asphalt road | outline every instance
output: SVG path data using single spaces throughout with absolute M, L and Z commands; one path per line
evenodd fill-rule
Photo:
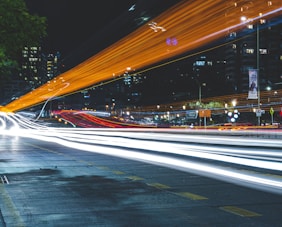
M 0 139 L 0 173 L 1 177 L 0 188 L 0 226 L 14 227 L 25 226 L 29 227 L 52 226 L 141 226 L 196 226 L 204 227 L 209 226 L 272 227 L 281 226 L 282 220 L 282 198 L 281 194 L 266 192 L 194 174 L 141 162 L 74 149 L 56 144 L 27 138 L 6 136 L 2 135 Z

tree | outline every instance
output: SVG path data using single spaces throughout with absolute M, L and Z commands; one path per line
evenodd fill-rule
M 40 44 L 40 40 L 46 36 L 47 19 L 44 17 L 40 17 L 36 15 L 32 15 L 29 13 L 24 0 L 0 0 L 0 76 L 9 75 L 13 69 L 17 66 L 21 55 L 21 52 L 25 46 L 37 46 Z

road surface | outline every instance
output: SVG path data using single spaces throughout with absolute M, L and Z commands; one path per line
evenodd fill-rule
M 209 135 L 201 135 L 197 141 L 196 136 L 176 133 L 134 132 L 107 130 L 57 129 L 48 134 L 49 129 L 25 130 L 0 134 L 0 171 L 2 184 L 0 184 L 0 205 L 1 213 L 0 226 L 123 226 L 265 226 L 280 227 L 282 222 L 281 169 L 281 148 L 277 139 L 277 146 L 269 144 L 259 148 L 252 143 L 252 138 L 248 137 L 249 145 L 218 145 L 219 141 L 245 142 L 246 137 L 236 136 L 216 137 L 211 141 Z M 246 160 L 259 161 L 258 165 L 270 162 L 271 166 L 253 167 L 251 163 L 236 163 L 236 160 L 242 161 Z M 167 163 L 179 159 L 184 162 L 184 167 L 179 167 L 181 163 Z M 180 154 L 181 149 L 187 151 L 190 155 Z M 208 170 L 217 172 L 208 174 Z M 203 154 L 207 157 L 194 155 L 199 154 Z M 132 152 L 134 156 L 126 156 Z M 224 157 L 225 161 L 217 159 Z

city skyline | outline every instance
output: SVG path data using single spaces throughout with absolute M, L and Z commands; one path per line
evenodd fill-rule
M 247 88 L 243 88 L 246 87 L 244 84 L 247 84 L 246 78 L 242 79 L 244 77 L 234 74 L 239 78 L 237 79 L 233 77 L 235 76 L 229 75 L 225 75 L 225 73 L 222 69 L 221 72 L 217 71 L 218 72 L 214 71 L 214 68 L 216 67 L 211 67 L 208 69 L 213 69 L 214 72 L 213 73 L 220 73 L 220 76 L 223 76 L 222 81 L 225 81 L 230 78 L 236 83 L 231 86 L 234 86 L 233 90 L 228 91 L 231 92 L 236 92 L 236 91 L 240 92 L 245 91 L 243 90 Z M 188 72 L 187 73 L 187 68 L 185 73 L 185 68 L 183 72 L 174 72 L 176 73 L 176 77 L 179 76 L 178 73 L 183 74 L 187 76 L 187 74 L 190 78 L 189 80 L 193 79 L 194 76 L 194 82 L 193 80 L 194 87 L 198 87 L 194 84 L 198 84 L 199 85 L 199 78 L 197 78 L 195 81 L 195 77 L 199 77 L 200 76 L 202 80 L 203 75 L 208 78 L 202 81 L 200 81 L 201 83 L 205 83 L 207 82 L 205 81 L 209 79 L 212 81 L 214 79 L 210 79 L 211 77 L 207 77 L 208 75 L 212 72 L 209 72 L 209 70 L 203 73 L 204 72 L 201 72 L 202 76 L 198 73 L 197 74 L 197 70 L 204 71 L 200 68 L 202 68 L 200 64 L 197 66 L 197 62 L 195 63 L 197 67 L 197 68 L 194 67 L 192 70 L 190 69 L 189 68 L 190 72 Z M 248 65 L 243 66 L 247 68 L 245 69 L 252 67 L 253 68 L 255 68 L 255 61 L 256 61 L 254 53 L 255 45 L 254 38 L 253 41 L 249 42 L 250 48 L 246 49 L 247 52 L 245 54 L 248 54 L 248 59 L 250 59 Z M 218 54 L 218 59 L 212 58 L 206 60 L 211 61 L 210 65 L 211 64 L 215 64 L 215 61 L 224 62 L 225 62 L 225 57 L 226 52 L 225 54 L 220 53 L 222 54 Z M 169 39 L 166 39 L 166 44 L 168 48 L 175 48 L 172 46 L 177 45 L 177 39 L 173 37 Z M 170 94 L 169 92 L 165 98 L 172 98 L 178 95 L 179 91 L 175 90 L 174 91 L 172 90 Z M 208 83 L 209 85 L 210 86 L 205 86 L 205 88 L 203 88 L 203 96 L 205 95 L 204 90 L 211 89 L 212 86 L 210 84 L 212 83 Z M 238 42 L 236 38 L 235 40 L 234 38 L 232 46 L 231 48 L 229 47 L 230 50 L 235 49 L 233 48 L 237 46 L 234 42 Z M 195 54 L 195 61 L 198 61 L 201 59 L 196 60 L 196 58 L 206 57 L 204 56 L 207 54 L 202 54 L 202 56 L 200 55 L 196 56 Z M 234 62 L 232 68 L 240 66 L 240 64 L 244 64 L 242 63 L 237 63 L 232 60 Z M 240 43 L 242 44 L 238 45 L 238 52 L 242 51 L 246 51 L 240 47 L 239 46 L 244 44 L 245 45 L 244 43 Z M 169 83 L 168 86 L 168 90 L 172 89 L 174 89 L 173 87 L 173 83 Z M 277 77 L 276 78 L 275 80 L 279 82 L 279 77 L 276 76 L 278 75 L 274 75 L 273 78 Z M 237 87 L 239 85 L 244 85 L 244 87 L 240 88 L 240 90 L 239 91 Z M 192 60 L 194 59 L 190 60 L 190 64 L 192 64 L 194 60 Z M 253 37 L 254 37 L 255 31 L 253 31 L 252 36 Z M 172 69 L 172 70 L 176 70 L 177 69 L 178 66 L 175 67 L 175 64 L 174 66 L 176 69 Z M 129 73 L 131 74 L 134 74 L 134 68 L 133 71 Z M 268 51 L 267 48 L 263 48 L 266 50 L 265 54 Z M 226 89 L 227 87 L 223 85 L 224 86 L 222 87 Z M 245 72 L 241 72 L 245 74 L 246 74 L 246 69 Z M 242 83 L 240 81 L 241 79 L 244 83 Z M 278 36 L 276 35 L 275 37 L 279 37 L 279 33 Z M 178 78 L 175 78 L 175 83 L 177 79 Z M 234 35 L 234 31 L 233 33 L 229 33 Z M 235 73 L 234 69 L 232 73 Z M 214 81 L 216 85 L 216 80 L 214 80 Z M 240 57 L 239 54 L 237 58 Z M 170 69 L 166 71 L 170 71 L 171 69 Z M 247 55 L 243 58 L 246 58 Z M 227 62 L 230 63 L 231 63 L 231 61 Z M 279 23 L 279 19 L 278 17 L 278 21 Z M 205 62 L 205 59 L 204 61 L 201 62 Z M 119 76 L 123 75 L 121 74 L 122 75 L 117 75 Z M 149 28 L 148 28 L 149 30 L 151 29 Z M 253 27 L 252 30 L 254 30 Z M 165 83 L 167 82 L 165 81 L 164 81 Z M 195 90 L 194 93 L 196 93 Z M 263 39 L 266 40 L 268 39 Z M 241 57 L 243 56 L 242 54 Z

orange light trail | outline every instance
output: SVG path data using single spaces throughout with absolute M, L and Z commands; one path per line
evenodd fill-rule
M 282 4 L 280 0 L 265 1 L 267 0 L 258 1 L 254 4 L 252 1 L 240 0 L 215 0 L 211 1 L 201 0 L 196 1 L 183 1 L 164 12 L 153 20 L 159 26 L 163 27 L 166 31 L 157 30 L 157 33 L 146 24 L 124 38 L 68 71 L 60 75 L 47 83 L 15 100 L 0 109 L 0 110 L 13 112 L 27 108 L 43 102 L 54 97 L 65 95 L 94 85 L 100 82 L 108 80 L 124 74 L 128 67 L 136 71 L 169 58 L 179 55 L 185 52 L 190 51 L 225 36 L 228 32 L 242 29 L 246 25 L 240 19 L 241 16 L 245 16 L 255 22 L 262 18 L 274 17 L 281 14 Z M 176 37 L 177 41 L 177 45 L 167 45 L 166 38 Z

